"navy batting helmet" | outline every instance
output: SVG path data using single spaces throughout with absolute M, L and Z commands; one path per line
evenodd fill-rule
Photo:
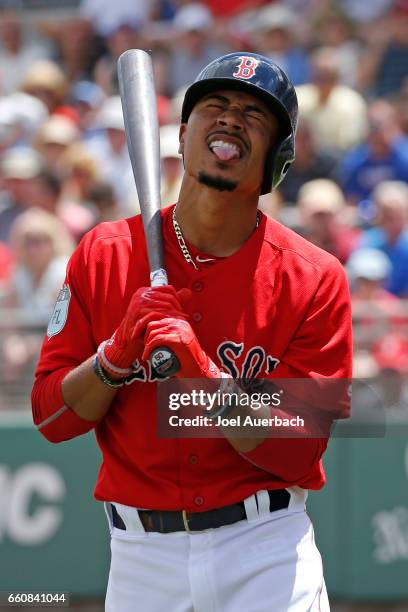
M 220 89 L 233 89 L 245 91 L 261 99 L 277 118 L 280 129 L 278 140 L 271 148 L 267 154 L 261 194 L 269 193 L 272 188 L 276 188 L 283 179 L 295 156 L 295 146 L 294 139 L 297 125 L 298 107 L 296 92 L 293 86 L 281 68 L 262 55 L 253 53 L 235 52 L 216 59 L 201 71 L 196 80 L 186 91 L 182 109 L 182 123 L 187 122 L 193 108 L 200 98 L 207 94 Z

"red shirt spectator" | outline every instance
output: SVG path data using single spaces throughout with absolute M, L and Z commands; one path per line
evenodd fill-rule
M 259 7 L 268 3 L 267 0 L 205 0 L 204 3 L 210 8 L 212 13 L 216 16 L 223 16 L 223 17 Z
M 329 252 L 336 257 L 344 264 L 347 260 L 350 254 L 356 247 L 360 231 L 348 224 L 349 211 L 342 192 L 334 182 L 328 179 L 315 179 L 304 184 L 299 191 L 298 202 L 301 224 L 300 232 L 312 243 Z
M 0 241 L 0 295 L 3 288 L 8 282 L 10 278 L 12 270 L 13 264 L 13 257 L 12 250 L 4 243 Z

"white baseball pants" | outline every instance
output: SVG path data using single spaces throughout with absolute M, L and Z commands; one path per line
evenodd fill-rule
M 193 534 L 182 532 L 163 534 L 144 531 L 136 510 L 119 504 L 114 504 L 126 525 L 126 531 L 114 528 L 107 511 L 111 534 L 111 564 L 105 606 L 105 612 L 324 612 L 330 611 L 323 574 L 321 556 L 315 544 L 313 527 L 304 507 L 306 492 L 297 488 L 289 489 L 292 495 L 289 508 L 270 513 L 264 491 L 257 492 L 259 509 L 253 495 L 244 501 L 248 518 L 232 525 Z

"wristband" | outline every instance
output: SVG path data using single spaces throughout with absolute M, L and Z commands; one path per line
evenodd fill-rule
M 97 351 L 97 355 L 101 366 L 106 373 L 112 373 L 120 376 L 124 378 L 128 376 L 132 373 L 132 368 L 121 368 L 113 364 L 107 357 L 105 353 L 105 346 L 111 347 L 113 341 L 113 337 L 111 339 L 103 341 L 98 347 Z
M 111 379 L 106 373 L 103 369 L 101 365 L 99 360 L 98 355 L 95 355 L 92 363 L 93 369 L 97 377 L 107 386 L 113 388 L 118 388 L 122 387 L 125 383 L 124 379 L 116 380 Z

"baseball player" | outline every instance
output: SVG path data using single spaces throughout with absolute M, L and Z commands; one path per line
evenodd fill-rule
M 258 211 L 258 197 L 279 184 L 293 159 L 298 106 L 294 89 L 281 69 L 262 55 L 232 52 L 210 63 L 185 93 L 179 138 L 185 171 L 178 203 L 162 211 L 165 258 L 171 286 L 149 288 L 149 272 L 141 216 L 100 225 L 86 235 L 68 263 L 67 275 L 48 328 L 36 374 L 32 397 L 34 420 L 40 432 L 52 442 L 64 441 L 94 429 L 103 457 L 94 497 L 105 502 L 111 533 L 112 558 L 106 600 L 107 612 L 188 612 L 246 612 L 325 611 L 329 609 L 320 555 L 314 543 L 313 528 L 304 508 L 308 489 L 321 489 L 325 480 L 321 459 L 328 441 L 324 438 L 291 438 L 250 435 L 235 437 L 226 429 L 218 438 L 160 438 L 156 431 L 157 376 L 147 360 L 153 349 L 162 345 L 174 351 L 179 363 L 178 378 L 209 379 L 234 386 L 238 379 L 350 377 L 351 323 L 347 282 L 338 260 Z

